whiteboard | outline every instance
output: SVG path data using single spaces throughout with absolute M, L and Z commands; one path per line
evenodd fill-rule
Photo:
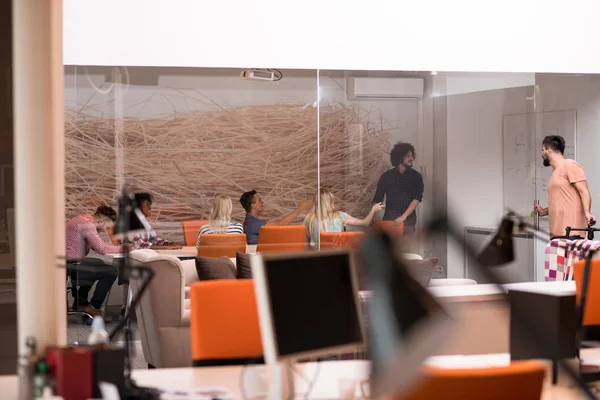
M 548 182 L 552 171 L 552 167 L 544 167 L 541 158 L 541 144 L 544 137 L 550 135 L 561 135 L 566 141 L 565 158 L 576 159 L 576 110 L 571 110 L 547 112 L 507 115 L 503 116 L 503 180 L 504 206 L 505 210 L 511 210 L 528 217 L 533 209 L 534 200 L 538 200 L 543 207 L 547 206 L 547 192 Z

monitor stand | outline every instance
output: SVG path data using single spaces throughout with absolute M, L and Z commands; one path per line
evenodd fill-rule
M 294 399 L 295 395 L 294 390 L 294 371 L 295 361 L 280 361 L 270 366 L 271 370 L 271 379 L 268 400 L 281 400 Z

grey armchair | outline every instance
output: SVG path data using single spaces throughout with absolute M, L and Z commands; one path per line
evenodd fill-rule
M 131 259 L 144 263 L 155 270 L 156 275 L 149 288 L 135 311 L 136 313 L 144 357 L 149 366 L 160 368 L 187 367 L 191 366 L 190 318 L 189 301 L 185 299 L 185 284 L 197 278 L 195 268 L 190 268 L 194 260 L 187 261 L 184 266 L 180 260 L 173 256 L 156 254 L 156 252 L 140 250 L 131 252 Z M 129 283 L 134 296 L 138 293 L 140 286 L 139 280 L 132 279 Z M 191 276 L 186 277 L 186 269 Z

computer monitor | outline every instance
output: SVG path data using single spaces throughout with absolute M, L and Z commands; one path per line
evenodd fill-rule
M 273 363 L 290 361 L 354 350 L 364 346 L 365 340 L 356 276 L 350 252 L 346 250 L 331 250 L 319 252 L 307 252 L 296 254 L 259 254 L 252 257 L 252 267 L 262 338 L 265 363 Z

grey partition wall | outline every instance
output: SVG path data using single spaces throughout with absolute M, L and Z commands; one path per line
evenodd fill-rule
M 497 267 L 494 267 L 505 282 L 529 282 L 535 280 L 535 269 L 532 244 L 534 239 L 533 235 L 526 233 L 517 233 L 513 235 L 515 248 L 515 259 L 512 263 Z M 496 229 L 471 227 L 466 227 L 464 233 L 467 246 L 478 251 Z M 466 278 L 473 279 L 480 283 L 491 283 L 483 278 L 474 260 L 465 256 L 464 275 Z

